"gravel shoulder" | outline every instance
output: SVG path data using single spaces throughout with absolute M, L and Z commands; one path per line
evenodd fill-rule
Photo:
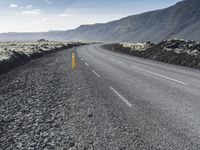
M 96 76 L 91 71 L 81 60 L 77 58 L 77 70 L 71 70 L 71 63 L 70 50 L 64 50 L 35 59 L 22 66 L 17 68 L 6 74 L 0 76 L 0 149 L 18 149 L 22 150 L 33 149 L 116 149 L 143 149 L 144 147 L 154 148 L 149 144 L 145 145 L 139 133 L 130 126 L 128 122 L 129 112 L 125 112 L 121 105 L 117 103 L 117 97 L 110 91 L 109 91 L 105 80 L 96 80 Z

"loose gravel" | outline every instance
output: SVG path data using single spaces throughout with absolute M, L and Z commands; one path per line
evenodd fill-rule
M 81 60 L 77 59 L 77 70 L 71 70 L 71 63 L 70 50 L 67 50 L 47 55 L 31 61 L 23 66 L 19 67 L 8 73 L 0 76 L 0 149 L 10 150 L 15 149 L 25 150 L 30 149 L 47 149 L 76 149 L 80 150 L 89 149 L 142 149 L 144 141 L 141 138 L 127 123 L 128 112 L 125 113 L 119 104 L 115 103 L 117 98 L 109 89 L 106 85 L 104 80 L 100 79 L 94 83 L 94 78 L 96 78 L 88 66 L 87 68 Z

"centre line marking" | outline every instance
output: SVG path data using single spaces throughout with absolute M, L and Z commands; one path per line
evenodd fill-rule
M 166 79 L 169 80 L 179 83 L 185 85 L 189 85 L 186 83 L 175 79 L 162 75 L 158 74 L 153 72 L 139 67 L 132 65 L 131 67 L 135 68 L 142 71 L 155 75 Z
M 84 61 L 84 60 L 81 56 L 81 60 Z
M 130 107 L 132 107 L 132 104 L 128 102 L 130 101 L 127 100 L 120 94 L 112 87 L 111 86 L 109 87 L 118 97 Z
M 85 62 L 85 65 L 89 67 L 89 64 Z
M 101 77 L 96 71 L 92 70 L 92 71 L 96 76 L 100 78 Z

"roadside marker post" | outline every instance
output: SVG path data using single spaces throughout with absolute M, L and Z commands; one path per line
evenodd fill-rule
M 73 45 L 72 58 L 72 69 L 75 69 L 76 67 L 75 58 L 74 47 Z

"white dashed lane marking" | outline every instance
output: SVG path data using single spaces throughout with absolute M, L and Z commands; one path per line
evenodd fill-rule
M 126 99 L 120 94 L 112 87 L 111 86 L 109 87 L 118 97 L 130 107 L 132 107 L 132 106 L 131 102 L 130 104 L 129 101 Z
M 85 65 L 89 67 L 89 64 L 85 62 Z
M 92 71 L 96 76 L 100 78 L 101 77 L 96 71 L 92 70 Z

